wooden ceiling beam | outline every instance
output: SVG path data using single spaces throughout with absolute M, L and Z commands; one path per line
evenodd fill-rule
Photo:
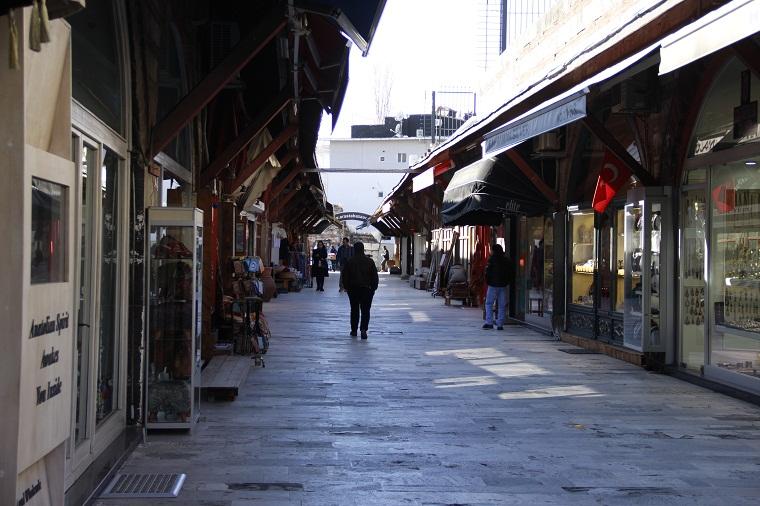
M 275 186 L 270 186 L 273 196 L 276 197 L 280 195 L 286 188 L 301 172 L 302 166 L 296 163 L 291 166 L 289 171 L 283 179 Z
M 200 177 L 199 186 L 202 187 L 206 185 L 221 174 L 224 169 L 239 153 L 245 149 L 252 140 L 262 132 L 273 119 L 285 109 L 292 99 L 290 91 L 285 89 L 275 98 L 271 101 L 269 106 L 258 114 L 249 125 L 245 127 L 235 139 L 229 143 L 221 153 L 201 172 Z
M 275 8 L 253 28 L 245 38 L 235 46 L 227 57 L 204 77 L 198 85 L 182 98 L 172 111 L 153 128 L 152 135 L 150 159 L 163 150 L 179 133 L 229 82 L 287 26 L 287 19 L 284 12 Z
M 294 136 L 298 133 L 298 123 L 291 123 L 281 132 L 249 163 L 238 172 L 235 177 L 229 185 L 227 189 L 227 193 L 232 193 L 245 183 L 246 180 L 271 156 Z
M 643 168 L 640 163 L 635 160 L 605 126 L 597 120 L 588 114 L 581 120 L 586 128 L 595 136 L 616 156 L 628 167 L 636 178 L 645 186 L 651 186 L 656 184 L 654 177 Z
M 551 203 L 556 207 L 559 202 L 559 198 L 555 191 L 547 185 L 535 171 L 532 167 L 516 149 L 511 149 L 506 151 L 506 155 L 543 195 Z

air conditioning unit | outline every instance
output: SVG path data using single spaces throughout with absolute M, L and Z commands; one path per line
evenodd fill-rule
M 551 152 L 556 151 L 560 151 L 561 147 L 559 132 L 555 130 L 555 131 L 546 132 L 536 137 L 534 141 L 534 150 L 539 153 Z
M 654 103 L 653 99 L 655 91 L 650 85 L 651 81 L 643 79 L 635 79 L 631 78 L 623 81 L 619 84 L 619 94 L 618 101 L 611 108 L 612 112 L 617 113 L 637 113 L 654 112 Z
M 424 131 L 422 128 L 418 128 L 417 130 L 416 128 L 416 136 L 417 138 L 421 138 L 424 137 Z

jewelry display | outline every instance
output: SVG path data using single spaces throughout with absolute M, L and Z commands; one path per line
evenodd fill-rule
M 684 325 L 704 325 L 704 308 L 705 310 L 704 297 L 705 292 L 704 288 L 691 288 L 687 287 L 684 291 L 683 296 L 683 305 L 684 309 L 683 320 Z

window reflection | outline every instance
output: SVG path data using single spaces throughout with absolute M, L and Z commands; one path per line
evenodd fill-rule
M 65 282 L 67 277 L 66 268 L 67 253 L 66 248 L 66 208 L 67 188 L 59 184 L 33 177 L 32 182 L 31 243 L 31 284 Z

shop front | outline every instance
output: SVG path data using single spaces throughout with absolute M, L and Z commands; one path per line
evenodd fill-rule
M 760 394 L 760 164 L 760 129 L 758 125 L 758 100 L 760 96 L 760 78 L 736 59 L 730 59 L 716 76 L 702 104 L 689 146 L 680 186 L 679 221 L 679 333 L 678 360 L 680 369 Z

